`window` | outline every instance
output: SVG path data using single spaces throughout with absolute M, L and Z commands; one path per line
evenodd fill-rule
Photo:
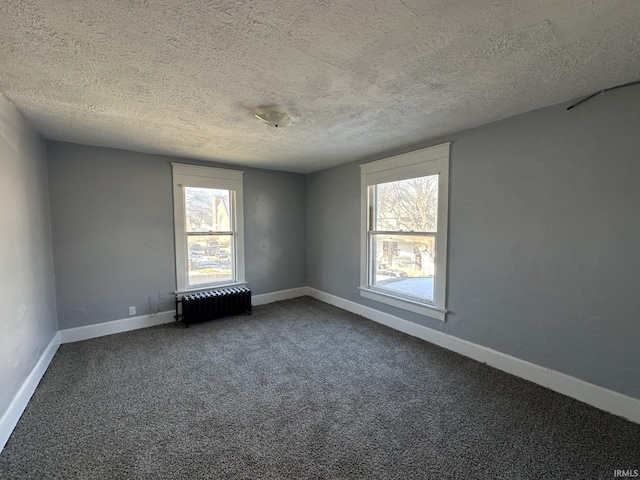
M 361 296 L 445 321 L 447 249 L 449 143 L 433 147 L 361 165 L 362 201 Z
M 188 165 L 173 163 L 172 166 L 173 174 L 174 213 L 177 288 L 179 292 L 222 286 L 245 284 L 244 270 L 243 211 L 242 172 L 238 171 Z

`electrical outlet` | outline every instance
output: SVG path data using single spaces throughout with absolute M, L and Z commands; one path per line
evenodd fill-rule
M 163 291 L 159 291 L 158 294 L 158 299 L 160 300 L 164 300 L 166 297 L 166 293 Z
M 135 315 L 136 313 L 136 307 L 134 306 L 130 306 L 129 309 L 129 313 L 130 317 L 131 315 Z

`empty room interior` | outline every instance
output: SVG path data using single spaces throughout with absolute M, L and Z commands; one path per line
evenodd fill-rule
M 0 2 L 0 254 L 3 306 L 0 318 L 0 478 L 244 478 L 398 478 L 577 479 L 638 477 L 640 469 L 640 3 L 634 0 L 498 1 L 395 0 L 294 2 L 289 0 L 222 1 L 5 0 Z

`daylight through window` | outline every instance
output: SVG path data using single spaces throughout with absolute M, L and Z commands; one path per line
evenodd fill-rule
M 438 176 L 433 175 L 369 186 L 369 207 L 372 211 L 372 224 L 369 231 L 371 285 L 433 304 L 436 245 L 435 238 L 437 232 Z
M 447 199 L 448 175 L 448 144 L 362 165 L 363 213 L 363 255 L 361 281 L 361 291 L 364 296 L 443 320 L 445 312 Z
M 244 283 L 242 228 L 242 172 L 178 164 L 173 164 L 176 253 L 176 266 L 178 290 L 183 291 Z

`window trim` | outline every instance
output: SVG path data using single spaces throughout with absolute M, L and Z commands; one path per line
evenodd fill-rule
M 447 277 L 448 255 L 447 249 L 448 240 L 449 162 L 450 142 L 360 165 L 361 169 L 361 227 L 360 296 L 443 321 L 446 321 Z M 436 255 L 435 268 L 437 273 L 434 282 L 434 295 L 433 304 L 408 299 L 376 288 L 369 285 L 369 278 L 368 211 L 368 186 L 434 174 L 438 174 L 438 212 L 436 242 Z
M 176 290 L 177 294 L 246 285 L 245 272 L 244 244 L 243 191 L 243 171 L 191 165 L 176 163 L 172 163 L 172 178 L 174 217 L 174 230 L 176 277 Z M 234 191 L 233 198 L 230 202 L 232 221 L 235 255 L 234 269 L 235 277 L 231 282 L 222 284 L 220 283 L 188 287 L 188 252 L 186 239 L 184 189 L 185 185 L 190 187 L 215 188 Z

